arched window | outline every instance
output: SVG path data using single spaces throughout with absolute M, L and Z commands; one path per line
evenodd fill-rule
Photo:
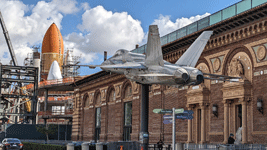
M 99 92 L 96 97 L 96 104 L 100 104 L 101 102 L 101 94 Z
M 127 85 L 126 89 L 125 90 L 125 98 L 131 97 L 132 95 L 132 89 L 131 85 Z
M 109 100 L 108 98 L 109 102 L 111 102 L 115 101 L 116 97 L 116 94 L 114 89 L 113 88 L 110 92 L 109 96 Z
M 85 99 L 84 107 L 88 107 L 89 105 L 89 96 L 87 95 Z

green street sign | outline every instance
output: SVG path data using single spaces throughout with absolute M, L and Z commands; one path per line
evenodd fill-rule
M 154 109 L 153 112 L 159 114 L 168 114 L 172 113 L 172 109 Z M 184 109 L 182 108 L 178 109 L 175 109 L 175 114 L 182 113 L 184 112 Z
M 182 113 L 184 112 L 184 109 L 182 108 L 178 109 L 175 109 L 175 114 Z
M 154 113 L 161 114 L 172 113 L 172 110 L 170 109 L 154 109 L 153 111 Z

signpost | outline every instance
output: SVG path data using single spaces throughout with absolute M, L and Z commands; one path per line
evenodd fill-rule
M 171 109 L 154 109 L 153 111 L 154 113 L 163 114 L 172 114 L 173 112 L 173 110 Z M 184 112 L 184 109 L 182 108 L 178 109 L 175 109 L 175 114 L 182 113 Z
M 175 146 L 176 136 L 176 131 L 175 133 L 176 129 L 176 125 L 175 120 L 176 122 L 175 113 L 175 108 L 173 108 L 173 112 L 172 117 L 173 117 L 172 122 L 173 123 L 172 126 L 172 137 L 173 135 L 172 140 L 172 150 L 175 150 Z
M 175 130 L 176 132 L 176 125 L 175 123 L 176 119 L 184 119 L 182 120 L 186 119 L 191 120 L 193 119 L 193 116 L 192 116 L 194 112 L 191 110 L 185 110 L 182 108 L 178 109 L 172 108 L 174 109 L 154 109 L 153 112 L 159 114 L 170 114 L 168 115 L 164 115 L 163 118 L 164 119 L 163 123 L 166 124 L 171 124 L 172 122 L 172 149 L 175 150 L 176 133 Z M 173 115 L 170 115 L 171 114 Z

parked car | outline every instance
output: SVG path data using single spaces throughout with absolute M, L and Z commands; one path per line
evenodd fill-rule
M 0 142 L 0 150 L 23 150 L 23 145 L 19 139 L 15 138 L 6 138 L 4 139 L 3 140 L 1 144 Z

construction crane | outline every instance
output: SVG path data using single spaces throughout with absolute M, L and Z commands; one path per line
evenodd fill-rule
M 14 66 L 18 66 L 17 60 L 15 56 L 15 55 L 11 42 L 9 35 L 7 30 L 2 16 L 1 11 L 0 12 L 0 21 L 3 31 L 3 33 L 5 37 L 5 39 L 7 43 L 7 45 L 9 49 L 10 53 Z

